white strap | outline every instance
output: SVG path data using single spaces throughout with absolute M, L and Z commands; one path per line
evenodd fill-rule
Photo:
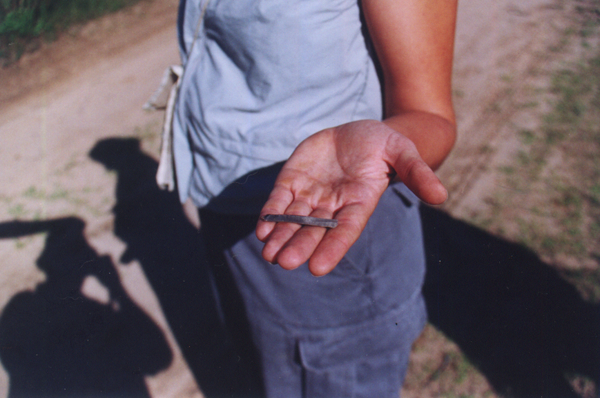
M 152 110 L 165 109 L 165 114 L 161 136 L 161 149 L 158 168 L 156 176 L 156 181 L 159 188 L 165 190 L 172 191 L 176 188 L 175 177 L 173 147 L 173 118 L 175 106 L 184 72 L 184 68 L 179 65 L 172 65 L 165 70 L 159 87 L 153 94 L 143 107 L 145 110 Z M 198 37 L 200 29 L 208 4 L 210 0 L 205 0 L 196 28 L 193 41 L 189 52 L 190 56 Z M 169 91 L 166 103 L 163 104 L 160 100 L 164 98 L 168 89 Z
M 183 72 L 183 68 L 178 65 L 173 65 L 166 70 L 170 72 L 169 77 L 172 83 L 165 109 L 165 115 L 162 132 L 161 148 L 159 164 L 156 176 L 156 181 L 160 189 L 171 191 L 175 190 L 175 177 L 173 151 L 173 117 L 178 89 L 180 85 Z

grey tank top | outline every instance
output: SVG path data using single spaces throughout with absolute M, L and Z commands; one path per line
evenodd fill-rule
M 382 109 L 380 84 L 362 32 L 358 0 L 209 0 L 203 20 L 198 24 L 204 0 L 182 0 L 178 24 L 181 55 L 185 70 L 180 89 L 174 120 L 174 149 L 177 184 L 182 203 L 190 196 L 198 207 L 205 206 L 225 192 L 236 180 L 241 188 L 231 191 L 231 201 L 224 200 L 217 210 L 233 213 L 254 213 L 258 208 L 274 177 L 272 165 L 287 159 L 302 140 L 323 129 L 359 119 L 382 119 Z M 262 168 L 268 168 L 263 184 L 255 178 L 253 187 L 244 189 L 243 178 Z

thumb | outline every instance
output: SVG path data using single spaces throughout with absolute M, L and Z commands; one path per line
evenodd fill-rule
M 412 141 L 405 137 L 400 135 L 394 135 L 394 138 L 390 138 L 386 151 L 389 157 L 389 162 L 396 173 L 396 180 L 403 182 L 415 195 L 428 204 L 437 205 L 441 204 L 448 198 L 448 192 L 433 171 L 421 157 Z

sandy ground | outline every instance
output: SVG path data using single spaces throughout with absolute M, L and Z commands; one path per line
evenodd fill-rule
M 144 379 L 153 397 L 201 397 L 200 390 L 183 356 L 159 302 L 140 264 L 135 261 L 125 264 L 120 261 L 127 245 L 114 234 L 114 216 L 112 210 L 116 200 L 117 175 L 89 157 L 88 153 L 97 142 L 108 137 L 135 137 L 141 140 L 144 152 L 155 159 L 159 150 L 158 134 L 162 114 L 143 112 L 142 106 L 157 86 L 166 66 L 178 63 L 175 29 L 177 0 L 166 0 L 147 3 L 71 30 L 56 42 L 44 44 L 38 52 L 26 55 L 15 65 L 0 71 L 0 220 L 42 220 L 74 215 L 86 222 L 85 238 L 98 255 L 110 255 L 123 286 L 135 304 L 158 325 L 173 354 L 173 360 L 167 368 Z M 569 7 L 558 0 L 462 0 L 460 4 L 455 67 L 455 97 L 460 133 L 455 150 L 438 173 L 450 190 L 450 199 L 442 208 L 455 216 L 467 218 L 483 206 L 484 193 L 497 184 L 493 170 L 514 153 L 517 142 L 513 133 L 515 124 L 526 126 L 538 119 L 532 113 L 544 110 L 524 110 L 517 105 L 527 96 L 526 87 L 547 85 L 547 75 L 535 72 L 549 61 L 547 48 L 559 41 L 568 22 L 564 16 Z M 43 234 L 0 239 L 0 309 L 5 307 L 19 292 L 33 291 L 48 278 L 35 264 L 44 246 Z M 89 298 L 107 304 L 107 290 L 93 278 L 87 278 L 83 289 Z M 6 396 L 9 382 L 8 374 L 0 368 L 0 396 Z M 414 391 L 407 391 L 408 396 L 436 396 L 435 391 Z

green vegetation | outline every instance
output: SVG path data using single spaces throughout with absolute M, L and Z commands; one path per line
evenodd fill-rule
M 25 50 L 42 37 L 52 39 L 60 31 L 65 29 L 70 25 L 92 19 L 117 10 L 135 3 L 140 0 L 0 0 L 0 58 L 4 58 L 6 62 L 14 61 L 20 57 Z
M 600 5 L 595 5 L 579 15 L 580 30 L 566 30 L 558 51 L 572 51 L 575 47 L 579 49 L 566 55 L 549 74 L 549 87 L 542 92 L 532 94 L 528 100 L 550 104 L 550 109 L 541 114 L 537 127 L 521 128 L 515 126 L 520 145 L 511 160 L 497 169 L 501 182 L 497 191 L 491 192 L 486 202 L 489 206 L 488 217 L 474 217 L 473 221 L 480 226 L 520 242 L 541 255 L 543 259 L 556 265 L 563 275 L 577 287 L 585 298 L 596 302 L 600 301 L 600 163 L 597 158 L 600 151 L 600 27 L 598 20 Z
M 571 67 L 560 70 L 553 77 L 551 92 L 555 99 L 553 109 L 545 118 L 540 133 L 540 140 L 533 140 L 529 137 L 525 140 L 531 142 L 526 162 L 524 152 L 519 153 L 520 165 L 527 169 L 530 178 L 538 182 L 548 200 L 546 206 L 547 214 L 559 228 L 555 233 L 546 233 L 534 240 L 534 246 L 551 255 L 562 253 L 580 258 L 592 257 L 600 253 L 600 249 L 595 234 L 595 226 L 600 220 L 600 202 L 598 198 L 598 181 L 600 181 L 600 163 L 597 158 L 600 148 L 600 53 L 582 60 Z M 559 167 L 552 159 L 560 159 Z
M 8 210 L 8 214 L 14 218 L 19 219 L 17 218 L 21 218 L 25 216 L 29 213 L 22 204 L 19 203 L 10 207 Z

